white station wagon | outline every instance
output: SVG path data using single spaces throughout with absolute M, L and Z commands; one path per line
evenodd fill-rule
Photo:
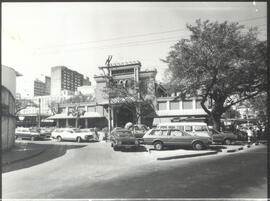
M 60 142 L 61 141 L 65 140 L 72 141 L 77 141 L 78 143 L 84 141 L 89 141 L 93 140 L 93 136 L 94 137 L 92 133 L 83 130 L 72 128 L 59 128 L 54 130 L 51 135 L 51 138 L 56 139 Z

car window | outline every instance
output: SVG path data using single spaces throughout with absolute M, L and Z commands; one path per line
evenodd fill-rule
M 133 136 L 131 132 L 127 131 L 119 131 L 115 134 L 121 137 L 129 137 Z
M 154 135 L 159 136 L 166 136 L 168 132 L 167 130 L 155 130 L 155 131 Z
M 203 126 L 199 125 L 195 125 L 197 126 L 194 126 L 194 130 L 197 131 L 207 131 L 207 130 L 206 126 L 202 125 Z
M 183 136 L 183 133 L 179 130 L 171 130 L 170 135 L 173 136 Z
M 185 126 L 185 131 L 190 132 L 192 131 L 192 126 Z

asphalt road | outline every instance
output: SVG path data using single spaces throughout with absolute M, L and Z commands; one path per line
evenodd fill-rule
M 106 198 L 267 198 L 267 148 L 263 145 L 235 153 L 214 155 L 185 159 L 179 159 L 167 161 L 160 161 L 152 160 L 148 152 L 113 152 L 108 144 L 101 144 L 92 144 L 82 148 L 68 150 L 66 154 L 63 156 L 35 166 L 3 174 L 3 188 L 2 190 L 3 198 Z

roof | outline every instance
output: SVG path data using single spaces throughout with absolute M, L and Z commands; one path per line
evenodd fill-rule
M 108 68 L 118 67 L 122 67 L 134 65 L 137 65 L 141 66 L 141 62 L 139 61 L 130 61 L 128 62 L 114 63 L 109 64 L 109 66 L 102 66 L 98 67 L 101 69 L 103 68 L 107 68 L 110 67 Z
M 61 114 L 56 114 L 47 118 L 48 119 L 74 119 L 77 117 L 75 116 L 69 115 L 65 113 L 59 113 Z M 83 116 L 82 114 L 80 117 L 80 119 L 85 118 L 100 118 L 104 117 L 104 116 L 96 112 L 85 112 Z

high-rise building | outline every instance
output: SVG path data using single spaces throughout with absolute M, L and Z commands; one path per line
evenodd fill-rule
M 57 66 L 51 68 L 51 94 L 55 96 L 60 95 L 63 90 L 71 91 L 73 92 L 77 90 L 77 87 L 82 86 L 84 81 L 84 79 L 83 75 L 75 71 L 71 70 L 64 66 Z
M 34 96 L 41 96 L 50 95 L 50 88 L 51 82 L 51 78 L 47 76 L 45 76 L 45 82 L 41 81 L 42 80 L 36 79 L 34 82 Z

